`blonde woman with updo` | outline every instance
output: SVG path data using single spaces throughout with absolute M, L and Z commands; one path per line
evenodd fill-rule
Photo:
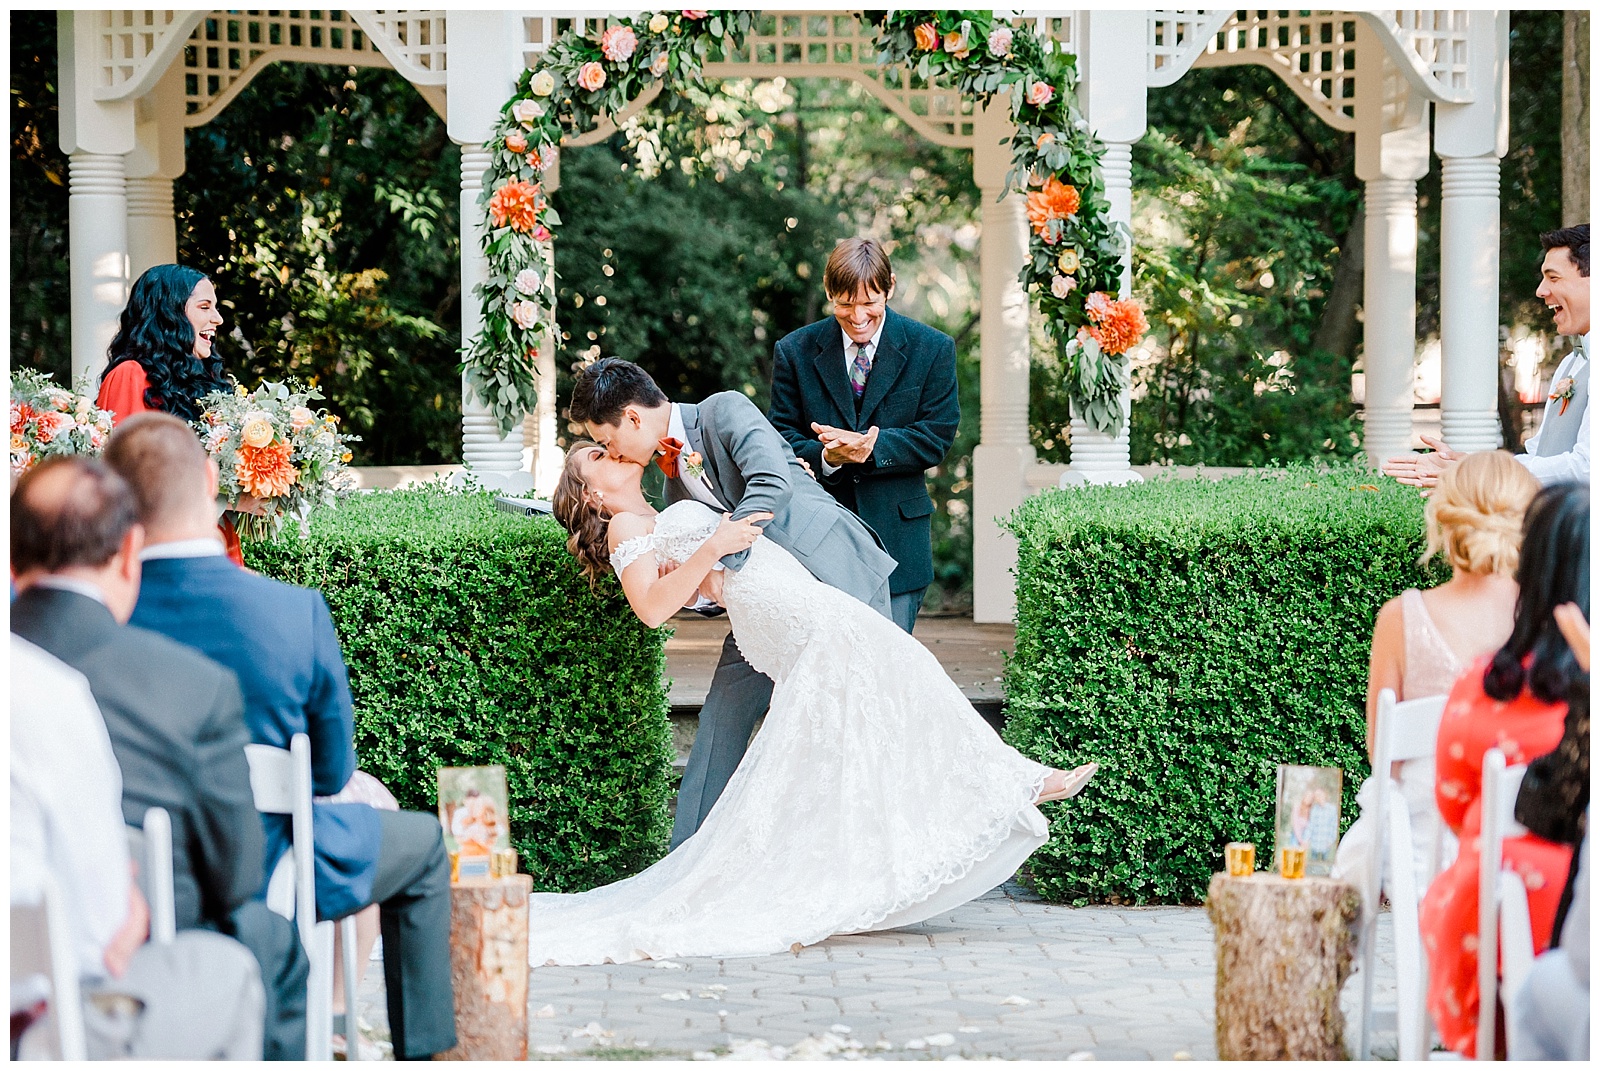
M 1541 487 L 1537 480 L 1505 450 L 1471 454 L 1443 474 L 1425 510 L 1427 542 L 1424 562 L 1441 553 L 1453 570 L 1450 580 L 1426 591 L 1410 589 L 1386 603 L 1377 616 L 1372 640 L 1367 705 L 1367 748 L 1372 758 L 1379 693 L 1387 687 L 1402 701 L 1448 694 L 1458 676 L 1477 658 L 1501 647 L 1511 634 L 1518 593 L 1516 578 L 1524 512 Z M 1442 865 L 1447 865 L 1457 852 L 1454 837 L 1442 828 L 1434 801 L 1434 760 L 1418 759 L 1394 764 L 1391 773 L 1409 810 L 1419 897 L 1424 890 L 1431 845 L 1437 834 L 1443 847 Z M 1366 813 L 1376 791 L 1370 777 L 1356 796 L 1363 813 L 1340 841 L 1334 875 L 1366 888 L 1372 822 Z

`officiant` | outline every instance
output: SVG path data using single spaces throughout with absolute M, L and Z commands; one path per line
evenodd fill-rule
M 833 315 L 784 336 L 775 346 L 769 419 L 833 497 L 874 529 L 898 565 L 890 580 L 893 621 L 910 633 L 932 576 L 931 521 L 934 508 L 923 472 L 941 462 L 952 445 L 960 421 L 954 339 L 888 308 L 897 282 L 887 253 L 876 239 L 858 237 L 841 241 L 829 256 L 822 281 Z

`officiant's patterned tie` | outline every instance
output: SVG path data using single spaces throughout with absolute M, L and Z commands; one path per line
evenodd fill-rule
M 868 376 L 871 369 L 871 343 L 862 344 L 851 343 L 855 350 L 854 358 L 850 371 L 850 380 L 852 391 L 858 400 L 862 397 Z

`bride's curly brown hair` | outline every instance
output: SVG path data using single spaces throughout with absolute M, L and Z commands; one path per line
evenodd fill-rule
M 568 533 L 567 548 L 576 558 L 592 589 L 599 579 L 611 571 L 607 532 L 613 515 L 602 506 L 594 506 L 584 500 L 588 487 L 579 470 L 579 459 L 588 451 L 598 448 L 598 444 L 583 439 L 572 445 L 567 452 L 562 472 L 552 496 L 553 515 Z

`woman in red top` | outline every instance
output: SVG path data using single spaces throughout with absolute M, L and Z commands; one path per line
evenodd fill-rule
M 1554 607 L 1570 601 L 1589 613 L 1589 492 L 1586 485 L 1571 483 L 1549 486 L 1536 497 L 1527 512 L 1517 577 L 1520 592 L 1512 637 L 1495 654 L 1477 659 L 1455 683 L 1441 721 L 1437 743 L 1435 796 L 1441 816 L 1460 840 L 1458 859 L 1429 886 L 1421 908 L 1420 925 L 1429 963 L 1428 1007 L 1448 1048 L 1474 1058 L 1479 1005 L 1477 980 L 1479 844 L 1483 756 L 1497 746 L 1515 766 L 1554 750 L 1563 735 L 1568 683 L 1580 670 L 1553 617 Z M 1526 886 L 1536 952 L 1548 947 L 1573 850 L 1529 833 L 1503 842 L 1503 867 L 1517 871 Z
M 214 391 L 231 389 L 214 348 L 216 331 L 222 322 L 214 286 L 201 271 L 171 263 L 150 268 L 133 284 L 128 304 L 121 315 L 119 329 L 108 349 L 109 362 L 102 377 L 96 405 L 112 413 L 114 424 L 132 414 L 152 410 L 167 412 L 191 422 L 200 416 L 199 400 Z M 218 525 L 231 560 L 243 565 L 241 545 L 231 519 L 225 513 Z M 257 502 L 246 494 L 236 508 L 252 512 Z

